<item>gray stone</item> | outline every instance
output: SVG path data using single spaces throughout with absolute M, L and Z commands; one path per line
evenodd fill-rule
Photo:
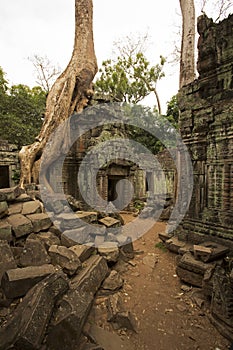
M 66 247 L 63 246 L 53 245 L 49 248 L 49 254 L 51 258 L 51 260 L 54 265 L 58 265 L 62 268 L 64 272 L 70 275 L 72 275 L 76 273 L 78 269 L 80 269 L 82 265 L 77 255 L 72 251 Z
M 22 203 L 27 202 L 32 200 L 32 199 L 27 193 L 23 193 L 17 197 L 14 201 L 16 203 Z
M 0 219 L 8 214 L 8 206 L 6 201 L 1 201 L 0 204 Z
M 16 267 L 16 263 L 13 255 L 9 245 L 6 243 L 8 242 L 0 241 L 0 280 L 1 282 L 2 275 L 9 269 L 17 268 Z
M 3 290 L 6 297 L 11 299 L 21 297 L 25 295 L 28 291 L 30 289 L 36 284 L 50 274 L 54 273 L 55 269 L 53 265 L 47 265 L 37 266 L 33 266 L 22 268 L 15 268 L 7 270 L 4 274 L 2 278 L 1 286 Z
M 102 245 L 98 246 L 98 253 L 102 256 L 110 263 L 116 263 L 118 260 L 119 256 L 119 252 L 118 243 L 112 242 L 104 242 Z
M 78 211 L 77 213 L 76 211 L 76 215 L 79 216 L 77 217 L 87 223 L 92 223 L 97 221 L 97 212 L 92 212 L 82 211 Z
M 13 203 L 9 205 L 8 215 L 12 215 L 21 213 L 22 209 L 22 203 Z
M 111 228 L 118 227 L 121 225 L 120 221 L 116 219 L 109 216 L 107 217 L 105 217 L 99 220 L 100 223 L 104 225 L 108 228 L 111 227 Z
M 61 244 L 60 240 L 58 236 L 52 232 L 48 231 L 49 232 L 41 232 L 37 234 L 36 235 L 37 239 L 39 239 L 45 246 L 47 250 L 48 250 L 51 245 L 61 245 Z
M 52 311 L 57 300 L 68 288 L 68 283 L 65 277 L 62 273 L 55 273 L 49 276 L 48 276 L 31 289 L 18 306 L 14 312 L 13 316 L 3 326 L 0 331 L 0 350 L 5 350 L 12 347 L 14 344 L 14 348 L 23 350 L 30 349 L 40 349 L 44 338 L 48 323 L 51 317 Z
M 97 247 L 103 244 L 105 240 L 105 237 L 101 235 L 96 235 L 95 238 L 94 242 L 95 246 L 96 247 Z
M 225 257 L 228 252 L 229 252 L 229 248 L 226 247 L 221 245 L 214 242 L 211 242 L 207 241 L 209 242 L 204 242 L 198 245 L 193 245 L 194 253 L 195 258 L 199 259 L 204 262 L 208 262 L 212 261 Z
M 176 237 L 173 237 L 165 241 L 165 245 L 167 249 L 177 254 L 178 254 L 180 248 L 183 248 L 185 246 L 185 242 L 181 241 Z
M 93 246 L 81 245 L 76 245 L 69 248 L 69 249 L 75 253 L 81 262 L 83 262 L 89 258 L 95 251 L 95 248 Z
M 11 216 L 7 218 L 7 220 L 12 227 L 14 233 L 16 237 L 19 237 L 24 236 L 31 233 L 33 231 L 33 227 L 31 221 L 27 218 L 21 214 L 14 214 L 16 215 L 11 215 Z
M 0 189 L 0 194 L 4 196 L 5 196 L 5 200 L 8 202 L 14 201 L 19 195 L 20 197 L 20 194 L 24 193 L 24 190 L 21 188 L 17 186 L 15 187 Z
M 89 226 L 84 226 L 77 229 L 72 230 L 64 231 L 61 236 L 61 243 L 67 247 L 70 247 L 74 245 L 86 243 L 88 239 L 90 232 L 91 231 Z
M 38 232 L 43 231 L 49 229 L 51 225 L 51 221 L 47 214 L 43 213 L 37 213 L 39 214 L 35 214 L 27 215 L 27 217 L 31 222 L 33 226 L 33 230 L 34 232 Z
M 77 229 L 81 227 L 85 224 L 81 219 L 79 219 L 75 213 L 66 213 L 64 212 L 58 215 L 57 216 L 57 221 L 58 219 L 61 223 L 61 227 L 63 231 L 69 230 L 73 230 Z
M 20 254 L 19 262 L 20 266 L 24 267 L 31 266 L 38 266 L 42 265 L 49 264 L 51 260 L 45 248 L 44 244 L 39 241 L 40 240 L 31 239 L 27 239 L 23 250 L 21 256 Z
M 11 242 L 13 239 L 12 232 L 12 228 L 10 224 L 5 220 L 2 219 L 0 222 L 0 240 L 5 240 L 9 242 Z
M 84 325 L 92 305 L 94 295 L 105 277 L 108 269 L 107 265 L 104 259 L 98 256 L 93 256 L 87 261 L 87 265 L 72 281 L 71 288 L 63 297 L 60 301 L 52 319 L 47 338 L 47 348 L 50 350 L 56 350 L 61 348 L 65 350 L 75 349 L 77 345 Z
M 114 293 L 120 289 L 121 289 L 124 283 L 124 280 L 117 271 L 113 270 L 110 273 L 110 274 L 104 281 L 101 287 L 100 295 L 104 294 L 107 295 L 113 293 Z
M 41 201 L 36 200 L 34 201 L 32 201 L 23 203 L 22 212 L 23 215 L 27 215 L 31 214 L 40 213 L 42 212 L 42 206 L 40 202 Z

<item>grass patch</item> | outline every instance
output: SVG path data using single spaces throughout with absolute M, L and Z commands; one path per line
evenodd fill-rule
M 159 242 L 155 244 L 155 248 L 157 248 L 163 251 L 163 252 L 167 252 L 168 250 L 164 244 L 163 242 Z

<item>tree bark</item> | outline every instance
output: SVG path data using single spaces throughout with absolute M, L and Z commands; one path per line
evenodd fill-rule
M 181 46 L 180 69 L 180 81 L 179 85 L 181 89 L 181 87 L 190 83 L 195 79 L 195 11 L 194 0 L 180 0 L 180 4 L 182 15 L 182 41 Z
M 82 111 L 87 104 L 89 99 L 93 93 L 92 88 L 92 82 L 97 71 L 97 63 L 94 49 L 93 32 L 93 9 L 92 0 L 75 0 L 75 36 L 73 52 L 69 63 L 63 73 L 57 79 L 51 89 L 47 97 L 45 118 L 40 132 L 33 144 L 22 147 L 19 154 L 21 166 L 21 173 L 20 186 L 22 187 L 35 181 L 35 177 L 33 169 L 35 163 L 41 157 L 44 148 L 51 134 L 61 123 L 69 118 L 73 113 Z M 58 149 L 65 147 L 61 138 L 54 147 Z M 47 158 L 47 165 L 52 164 L 55 160 Z M 63 132 L 69 131 L 64 129 Z

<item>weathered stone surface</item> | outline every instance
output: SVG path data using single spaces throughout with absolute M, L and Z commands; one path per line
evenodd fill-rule
M 105 217 L 99 220 L 100 223 L 104 225 L 108 228 L 110 227 L 114 228 L 115 227 L 119 227 L 121 225 L 120 221 L 109 216 L 107 217 Z
M 40 213 L 42 212 L 42 206 L 40 202 L 41 201 L 36 200 L 34 201 L 32 201 L 23 203 L 22 212 L 23 215 L 27 215 L 31 214 Z
M 64 246 L 69 247 L 73 246 L 74 245 L 86 243 L 90 234 L 91 230 L 89 226 L 84 226 L 77 229 L 64 231 L 61 236 L 61 242 Z
M 93 343 L 97 344 L 104 350 L 135 350 L 135 347 L 128 339 L 124 338 L 124 340 L 119 336 L 117 334 L 111 333 L 95 325 L 92 325 L 88 324 L 86 325 L 85 326 L 84 333 L 87 338 Z
M 113 293 L 114 293 L 120 289 L 121 289 L 124 283 L 124 280 L 117 271 L 113 270 L 110 273 L 110 274 L 104 281 L 101 287 L 100 294 L 104 294 L 107 295 Z
M 20 194 L 24 193 L 24 190 L 21 188 L 17 186 L 15 187 L 0 189 L 0 194 L 6 198 L 4 199 L 8 202 L 10 202 L 16 199 Z
M 165 233 L 167 232 L 161 232 L 163 233 L 158 233 L 158 235 L 162 242 L 164 242 L 170 239 L 171 238 L 171 234 Z
M 9 205 L 8 211 L 8 215 L 12 215 L 21 213 L 22 209 L 22 203 L 13 203 Z
M 44 245 L 38 240 L 31 239 L 27 239 L 23 250 L 21 256 L 20 254 L 19 262 L 20 266 L 24 267 L 31 266 L 38 266 L 42 265 L 49 264 L 51 259 L 50 258 L 46 250 Z
M 11 299 L 20 297 L 25 295 L 28 291 L 31 288 L 40 281 L 50 274 L 54 273 L 55 269 L 53 265 L 47 265 L 37 266 L 33 266 L 22 268 L 15 268 L 7 270 L 4 274 L 2 278 L 1 286 L 3 290 L 6 297 Z
M 6 350 L 12 347 L 13 344 L 16 349 L 40 349 L 44 338 L 48 323 L 50 319 L 54 305 L 58 297 L 64 293 L 68 288 L 68 283 L 65 277 L 62 273 L 55 273 L 47 277 L 31 289 L 16 309 L 12 317 L 0 330 L 0 350 Z
M 9 245 L 8 246 L 7 242 L 2 241 L 2 243 L 0 240 L 0 280 L 1 282 L 2 275 L 9 269 L 16 268 L 16 263 L 13 256 L 12 252 Z
M 23 193 L 17 197 L 14 202 L 17 203 L 23 203 L 29 201 L 33 200 L 32 199 L 27 193 Z
M 178 253 L 180 248 L 183 248 L 185 246 L 185 242 L 181 241 L 176 237 L 173 237 L 165 241 L 165 245 L 167 249 L 175 253 Z
M 83 221 L 88 223 L 92 223 L 97 221 L 97 212 L 80 211 L 76 212 L 76 214 L 77 215 L 79 219 L 83 220 Z
M 59 348 L 66 350 L 75 349 L 78 343 L 81 332 L 90 310 L 94 295 L 105 277 L 108 270 L 107 264 L 104 259 L 98 256 L 93 256 L 87 261 L 87 265 L 72 281 L 71 288 L 63 297 L 60 301 L 57 309 L 53 316 L 47 340 L 47 348 L 50 350 L 55 350 Z
M 108 321 L 112 323 L 115 329 L 124 328 L 134 331 L 136 331 L 137 325 L 137 323 L 135 317 L 129 311 L 125 311 L 123 307 L 123 303 L 119 295 L 118 294 L 114 294 L 109 297 L 107 306 L 108 308 Z
M 157 255 L 153 253 L 148 253 L 143 259 L 143 264 L 151 268 L 152 269 L 154 269 L 156 265 L 158 262 L 158 255 Z
M 8 214 L 8 206 L 6 201 L 1 201 L 0 204 L 0 219 Z
M 98 253 L 106 259 L 109 263 L 113 263 L 117 262 L 117 261 L 119 257 L 119 252 L 118 243 L 112 242 L 104 242 L 102 245 L 98 246 Z
M 89 258 L 95 251 L 95 248 L 92 246 L 80 245 L 76 245 L 69 248 L 69 249 L 75 253 L 81 262 L 83 262 Z
M 72 251 L 66 247 L 63 246 L 53 245 L 49 248 L 49 254 L 51 258 L 52 263 L 55 265 L 60 265 L 64 272 L 65 272 L 70 275 L 72 275 L 77 272 L 77 270 L 81 268 L 81 263 L 77 255 Z
M 57 221 L 58 219 L 61 223 L 61 227 L 63 231 L 70 230 L 78 229 L 78 228 L 82 227 L 85 223 L 76 216 L 75 213 L 66 213 L 64 212 L 58 215 L 57 216 Z
M 2 219 L 0 222 L 0 240 L 5 240 L 9 242 L 12 241 L 13 238 L 12 233 L 12 228 L 10 224 L 5 220 Z
M 96 247 L 97 247 L 104 243 L 105 239 L 105 236 L 100 235 L 96 235 L 95 238 L 94 242 L 95 246 Z
M 28 234 L 32 232 L 33 231 L 33 227 L 31 221 L 27 218 L 21 214 L 14 214 L 16 215 L 11 215 L 11 216 L 7 218 L 7 220 L 12 227 L 14 233 L 16 237 L 20 237 Z
M 35 214 L 27 215 L 27 217 L 32 223 L 33 227 L 33 231 L 36 232 L 47 230 L 51 225 L 51 221 L 47 214 L 43 213 L 37 213 L 39 214 Z
M 59 237 L 55 234 L 49 231 L 47 232 L 41 232 L 37 234 L 36 233 L 36 238 L 38 239 L 45 245 L 46 249 L 50 249 L 48 248 L 52 245 L 61 245 L 61 243 Z
M 204 262 L 209 262 L 221 258 L 225 257 L 228 252 L 229 252 L 229 248 L 223 246 L 214 242 L 203 242 L 202 244 L 196 245 L 193 246 L 194 250 L 194 254 L 195 258 L 197 258 L 203 261 Z

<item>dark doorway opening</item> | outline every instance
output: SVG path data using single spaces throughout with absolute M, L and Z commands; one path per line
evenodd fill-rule
M 112 202 L 117 199 L 117 195 L 116 186 L 118 181 L 125 178 L 124 176 L 120 176 L 116 175 L 117 176 L 108 176 L 108 201 L 110 201 Z
M 0 188 L 8 188 L 10 186 L 9 181 L 9 166 L 0 166 Z

